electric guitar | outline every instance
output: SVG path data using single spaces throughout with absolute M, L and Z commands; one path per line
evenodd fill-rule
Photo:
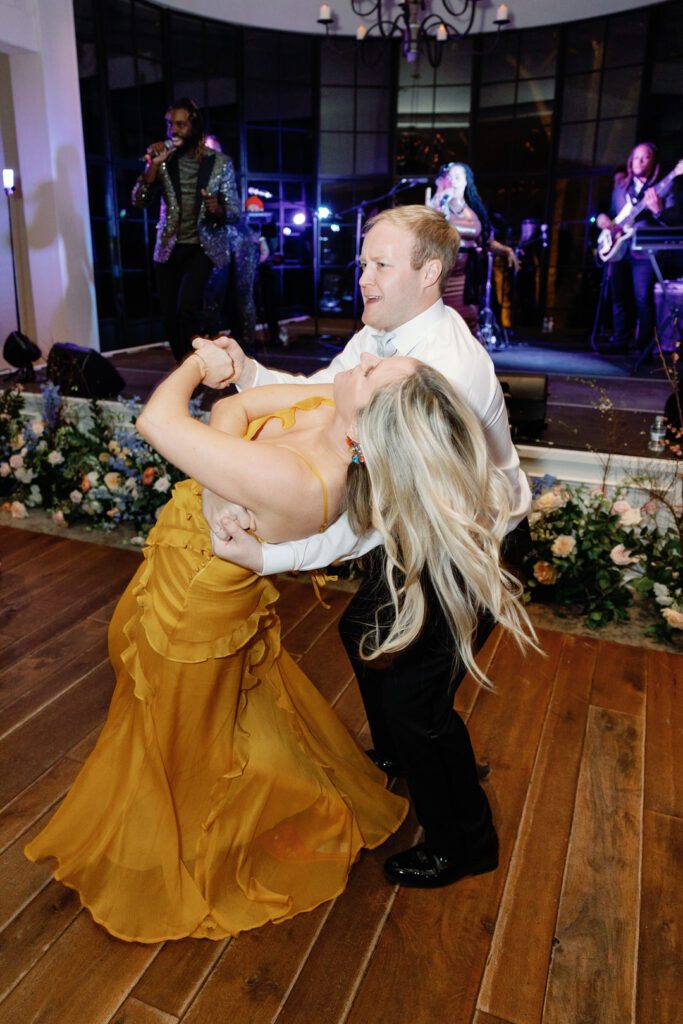
M 597 254 L 600 260 L 604 263 L 621 260 L 628 252 L 628 244 L 635 229 L 634 225 L 637 218 L 647 207 L 644 196 L 634 204 L 628 196 L 626 203 L 612 221 L 611 225 L 600 232 L 597 243 Z M 665 194 L 675 177 L 683 174 L 683 160 L 679 160 L 673 170 L 664 178 L 653 187 L 658 196 Z

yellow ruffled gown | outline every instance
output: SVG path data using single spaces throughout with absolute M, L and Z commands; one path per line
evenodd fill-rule
M 385 790 L 385 778 L 362 753 L 325 700 L 280 645 L 279 619 L 274 608 L 279 594 L 270 581 L 211 555 L 208 527 L 201 511 L 201 486 L 190 479 L 178 485 L 151 533 L 141 566 L 119 601 L 109 629 L 110 656 L 117 680 L 108 717 L 95 748 L 54 817 L 24 851 L 31 860 L 56 857 L 55 877 L 76 890 L 96 921 L 119 938 L 150 943 L 189 936 L 219 939 L 309 910 L 341 893 L 360 850 L 380 845 L 399 827 L 407 811 L 407 802 Z M 263 421 L 249 428 L 252 437 Z

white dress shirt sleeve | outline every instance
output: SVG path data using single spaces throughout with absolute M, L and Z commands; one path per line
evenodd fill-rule
M 337 373 L 355 367 L 359 361 L 363 347 L 362 340 L 363 330 L 354 335 L 340 353 L 327 365 L 309 376 L 292 374 L 266 367 L 253 360 L 256 371 L 251 387 L 295 382 L 313 385 L 332 382 Z
M 382 543 L 381 535 L 374 530 L 358 538 L 351 529 L 345 513 L 323 532 L 299 541 L 262 545 L 263 564 L 262 575 L 271 575 L 275 573 L 296 570 L 307 571 L 325 567 L 340 559 L 346 560 L 359 557 Z

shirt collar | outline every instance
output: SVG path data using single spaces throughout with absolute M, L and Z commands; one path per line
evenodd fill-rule
M 434 326 L 445 314 L 444 301 L 440 298 L 426 310 L 409 321 L 401 325 L 391 332 L 392 342 L 396 349 L 398 354 L 407 355 L 415 348 L 426 332 Z

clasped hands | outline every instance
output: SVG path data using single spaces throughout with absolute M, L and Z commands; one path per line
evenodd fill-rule
M 192 340 L 192 346 L 204 368 L 204 376 L 202 381 L 206 386 L 217 389 L 223 389 L 232 384 L 236 384 L 240 379 L 244 370 L 247 360 L 245 353 L 237 342 L 229 336 L 229 332 L 222 332 L 215 338 L 209 338 L 197 336 Z
M 245 507 L 225 500 L 204 487 L 202 501 L 203 513 L 210 530 L 212 550 L 215 555 L 256 572 L 261 572 L 263 564 L 260 541 L 253 535 L 256 525 L 253 513 Z M 238 381 L 243 371 L 247 358 L 238 343 L 225 332 L 213 339 L 198 337 L 194 338 L 192 344 L 196 354 L 202 362 L 206 371 L 203 382 L 209 387 L 222 388 Z

